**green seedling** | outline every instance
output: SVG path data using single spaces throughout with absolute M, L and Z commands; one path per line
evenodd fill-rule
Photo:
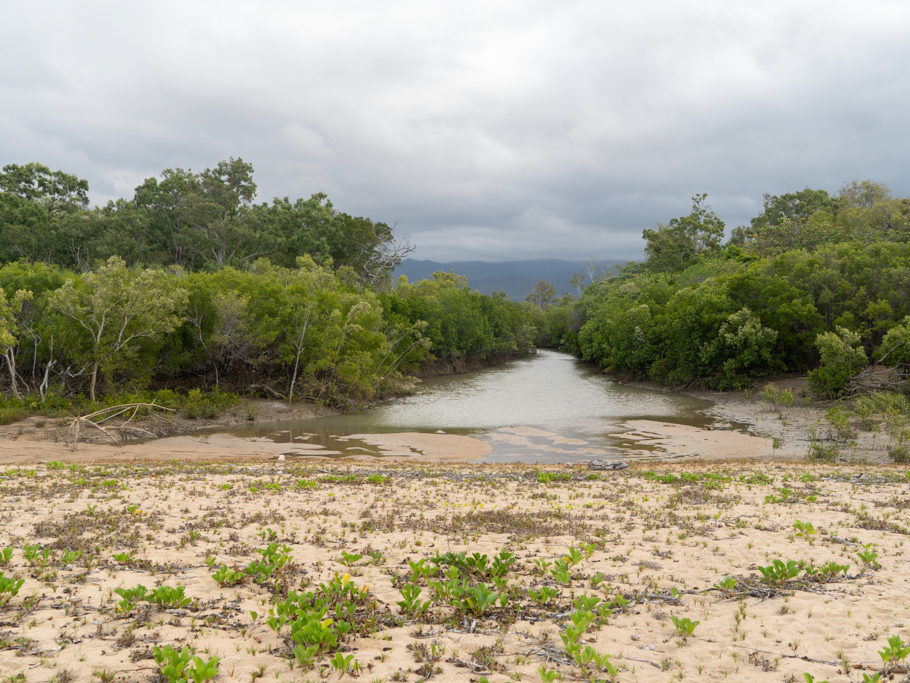
M 179 608 L 188 604 L 192 601 L 184 595 L 185 587 L 183 586 L 169 587 L 171 586 L 161 585 L 147 595 L 146 600 L 158 606 L 164 608 Z
M 545 683 L 551 683 L 562 677 L 558 671 L 554 669 L 549 669 L 542 664 L 537 670 L 541 681 Z
M 812 674 L 808 673 L 804 673 L 804 678 L 806 683 L 830 683 L 826 680 L 820 681 L 816 681 L 816 680 Z
M 62 563 L 66 565 L 75 563 L 82 555 L 82 551 L 76 551 L 65 549 L 62 556 Z
M 192 654 L 188 646 L 184 646 L 179 652 L 170 646 L 166 646 L 153 648 L 153 656 L 159 668 L 159 673 L 169 683 L 186 683 L 191 679 L 196 683 L 200 683 L 215 678 L 219 672 L 218 665 L 220 657 L 214 656 L 207 663 L 199 657 Z
M 568 585 L 571 581 L 571 575 L 569 571 L 569 565 L 566 559 L 559 559 L 554 563 L 554 567 L 550 572 L 551 576 L 559 583 L 563 585 Z
M 501 599 L 506 599 L 505 594 L 501 594 L 490 590 L 486 584 L 481 584 L 468 588 L 464 593 L 458 606 L 462 608 L 467 607 L 468 610 L 476 616 L 482 616 Z
M 216 563 L 217 559 L 215 555 L 211 554 L 207 554 L 205 561 L 205 565 L 210 568 L 214 567 Z
M 141 585 L 138 585 L 130 589 L 122 588 L 118 588 L 114 589 L 114 593 L 118 594 L 122 599 L 118 604 L 118 612 L 130 612 L 137 602 L 146 598 L 148 592 L 147 588 Z
M 131 552 L 121 552 L 119 553 L 115 553 L 111 556 L 114 560 L 121 564 L 129 564 L 133 561 L 133 557 Z
M 404 614 L 414 617 L 418 617 L 427 611 L 430 606 L 430 601 L 420 601 L 419 596 L 422 591 L 421 588 L 412 584 L 408 584 L 399 590 L 403 599 L 397 603 Z
M 895 666 L 910 654 L 910 644 L 903 643 L 899 635 L 893 635 L 888 640 L 888 645 L 878 652 L 885 666 L 890 668 Z
M 340 563 L 347 567 L 352 567 L 358 561 L 363 558 L 363 554 L 349 553 L 342 551 Z
M 881 672 L 877 672 L 871 675 L 863 672 L 863 683 L 879 683 L 881 680 Z
M 474 552 L 473 554 L 465 558 L 465 565 L 468 569 L 481 575 L 486 575 L 489 562 L 489 557 L 485 554 Z
M 548 573 L 549 568 L 553 563 L 543 558 L 538 558 L 534 560 L 535 570 L 541 575 Z
M 859 558 L 862 562 L 865 568 L 870 568 L 874 569 L 880 566 L 877 560 L 878 556 L 878 553 L 870 549 L 867 544 L 862 551 L 858 551 L 857 554 Z
M 629 604 L 629 600 L 622 595 L 618 594 L 608 602 L 608 606 L 612 609 L 617 609 L 622 610 Z
M 559 590 L 550 586 L 542 586 L 539 590 L 531 589 L 529 591 L 529 597 L 540 605 L 543 605 L 552 600 L 558 599 L 559 594 Z
M 4 565 L 9 562 L 12 557 L 14 553 L 14 549 L 11 547 L 4 547 L 0 552 L 0 565 Z
M 300 479 L 296 482 L 295 486 L 300 489 L 314 489 L 318 486 L 317 482 L 310 480 L 304 479 Z
M 494 558 L 489 572 L 490 576 L 494 578 L 504 576 L 510 569 L 517 559 L 513 553 L 502 549 Z
M 212 577 L 220 587 L 228 587 L 240 584 L 244 581 L 247 575 L 243 572 L 223 565 L 212 575 Z
M 595 596 L 580 595 L 573 600 L 573 603 L 578 610 L 587 611 L 593 611 L 597 605 L 601 602 L 601 599 Z
M 274 542 L 277 538 L 277 532 L 270 528 L 262 529 L 257 533 L 261 539 L 270 542 Z
M 424 580 L 436 574 L 439 568 L 428 563 L 425 559 L 422 558 L 417 561 L 407 561 L 411 570 L 410 581 L 415 582 L 424 579 Z
M 339 651 L 330 659 L 330 663 L 333 669 L 339 672 L 339 676 L 342 676 L 347 673 L 352 669 L 354 656 L 354 654 L 346 655 Z
M 846 575 L 849 569 L 849 565 L 841 565 L 832 561 L 817 567 L 811 564 L 804 567 L 805 574 L 813 581 L 820 583 L 825 583 L 831 581 L 839 575 Z
M 568 549 L 567 554 L 564 559 L 571 566 L 573 566 L 580 563 L 584 557 L 583 553 L 578 549 L 573 546 Z
M 11 598 L 16 596 L 24 582 L 24 579 L 16 579 L 12 577 L 7 577 L 0 571 L 0 606 L 5 605 Z
M 50 548 L 43 548 L 38 544 L 28 544 L 23 547 L 24 557 L 30 565 L 44 568 L 50 563 L 52 556 L 52 552 Z
M 785 564 L 782 560 L 776 559 L 768 566 L 758 566 L 758 569 L 762 575 L 761 581 L 770 585 L 783 585 L 787 581 L 795 577 L 801 572 L 802 568 L 800 563 L 794 560 L 788 560 Z
M 814 527 L 810 522 L 802 522 L 798 520 L 792 525 L 797 531 L 796 536 L 807 537 L 817 534 L 817 530 Z
M 696 620 L 694 621 L 687 617 L 679 618 L 675 616 L 671 616 L 671 619 L 676 629 L 677 634 L 684 639 L 692 635 L 696 627 L 699 625 L 700 621 Z
M 724 592 L 730 593 L 734 590 L 738 582 L 733 576 L 727 576 L 715 583 L 713 587 L 718 590 Z

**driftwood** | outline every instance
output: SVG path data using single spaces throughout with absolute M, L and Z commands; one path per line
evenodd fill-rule
M 877 364 L 866 367 L 848 381 L 845 388 L 845 394 L 852 395 L 880 391 L 902 392 L 907 388 L 908 367 L 902 365 L 891 367 Z
M 69 428 L 69 443 L 74 449 L 84 428 L 97 429 L 114 444 L 120 445 L 122 439 L 111 432 L 120 431 L 129 431 L 154 438 L 155 434 L 147 429 L 130 424 L 142 410 L 148 410 L 151 415 L 152 410 L 174 412 L 174 409 L 165 407 L 154 403 L 138 403 L 130 403 L 107 407 L 82 416 L 75 417 Z M 124 421 L 116 424 L 103 425 L 114 419 L 125 415 Z

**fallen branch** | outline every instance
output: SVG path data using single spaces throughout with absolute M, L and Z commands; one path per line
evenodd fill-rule
M 84 427 L 85 428 L 93 428 L 99 431 L 115 445 L 120 445 L 121 439 L 112 434 L 112 430 L 129 430 L 145 434 L 151 437 L 156 436 L 150 431 L 143 428 L 129 425 L 142 410 L 148 410 L 151 415 L 153 410 L 174 412 L 174 409 L 161 406 L 155 403 L 128 403 L 104 408 L 85 415 L 74 418 L 70 426 L 70 445 L 74 450 Z M 102 423 L 129 413 L 129 417 L 121 424 L 104 427 Z

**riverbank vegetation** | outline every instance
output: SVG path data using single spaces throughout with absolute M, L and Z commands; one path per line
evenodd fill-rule
M 431 363 L 484 363 L 533 351 L 534 326 L 526 306 L 471 291 L 465 279 L 450 273 L 417 283 L 391 282 L 391 271 L 409 247 L 398 244 L 389 225 L 337 211 L 324 195 L 256 204 L 251 165 L 232 159 L 200 173 L 176 169 L 146 180 L 131 197 L 88 208 L 88 182 L 37 164 L 4 166 L 0 181 L 0 339 L 5 367 L 1 377 L 7 411 L 66 405 L 83 397 L 95 405 L 106 397 L 156 390 L 159 401 L 182 404 L 198 398 L 201 389 L 350 406 L 402 389 L 401 377 Z
M 904 389 L 910 346 L 910 200 L 893 197 L 885 186 L 865 181 L 847 184 L 837 196 L 809 189 L 778 196 L 765 196 L 764 211 L 723 243 L 724 224 L 707 205 L 705 194 L 694 197 L 691 213 L 645 232 L 647 260 L 630 265 L 588 286 L 578 301 L 566 301 L 547 310 L 542 342 L 561 347 L 614 372 L 676 386 L 699 386 L 724 390 L 746 388 L 759 379 L 782 373 L 809 373 L 814 392 L 830 399 L 850 390 L 856 374 L 873 363 L 883 363 L 896 370 L 875 376 L 876 388 Z

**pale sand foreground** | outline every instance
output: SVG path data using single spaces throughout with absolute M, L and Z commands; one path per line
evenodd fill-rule
M 7 466 L 0 470 L 0 547 L 13 546 L 15 554 L 0 572 L 26 580 L 19 593 L 0 608 L 0 679 L 30 681 L 155 681 L 157 669 L 151 653 L 153 645 L 192 646 L 202 658 L 221 657 L 219 681 L 339 679 L 323 654 L 308 671 L 294 665 L 288 641 L 263 623 L 275 599 L 269 587 L 251 582 L 221 588 L 211 575 L 223 565 L 240 569 L 259 559 L 270 540 L 287 546 L 292 560 L 279 574 L 280 592 L 301 586 L 311 591 L 336 576 L 365 590 L 376 630 L 344 641 L 344 652 L 360 665 L 359 680 L 540 680 L 540 666 L 576 681 L 583 671 L 567 659 L 563 638 L 579 596 L 628 599 L 601 625 L 591 624 L 579 642 L 611 657 L 619 681 L 803 681 L 805 672 L 820 680 L 859 681 L 883 667 L 878 652 L 893 634 L 910 641 L 910 569 L 905 544 L 910 532 L 910 473 L 900 468 L 769 463 L 633 464 L 628 470 L 592 475 L 584 468 L 308 463 L 285 462 L 204 465 L 171 463 Z M 421 618 L 402 613 L 400 589 L 411 583 L 421 588 L 420 600 L 433 598 L 426 578 L 412 577 L 412 565 L 449 551 L 495 555 L 505 549 L 518 557 L 505 577 L 508 600 L 480 616 L 435 599 Z M 777 559 L 849 565 L 824 584 L 798 577 L 773 588 L 761 582 L 757 567 Z M 145 601 L 119 612 L 117 589 L 137 586 L 183 586 L 192 603 L 181 609 L 160 608 Z M 672 616 L 700 621 L 688 639 L 677 636 Z M 552 571 L 575 547 L 579 552 L 562 583 Z M 29 562 L 23 548 L 31 543 L 50 549 L 44 559 L 35 549 Z M 727 576 L 736 577 L 728 591 L 712 587 Z M 875 562 L 862 563 L 857 552 L 876 552 Z M 464 571 L 471 583 L 493 581 Z M 83 553 L 63 562 L 64 549 Z M 355 621 L 368 617 L 362 606 Z

